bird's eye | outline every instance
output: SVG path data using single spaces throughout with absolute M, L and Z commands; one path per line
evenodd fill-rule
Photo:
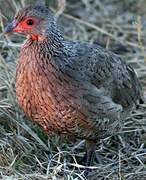
M 30 26 L 34 25 L 34 21 L 32 19 L 28 19 L 26 22 L 26 24 Z

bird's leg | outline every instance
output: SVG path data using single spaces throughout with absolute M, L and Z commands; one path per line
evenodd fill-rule
M 92 165 L 95 152 L 96 145 L 96 141 L 90 140 L 86 140 L 85 143 L 86 148 L 86 152 L 84 156 L 80 162 L 81 162 L 81 164 L 87 167 L 91 166 Z M 85 176 L 88 176 L 88 174 L 90 171 L 90 169 L 86 168 L 85 172 L 84 173 Z
M 85 144 L 86 148 L 86 152 L 85 157 L 86 159 L 85 160 L 86 166 L 88 166 L 92 165 L 95 152 L 96 146 L 96 141 L 90 140 L 86 140 Z
M 92 164 L 94 156 L 96 145 L 96 141 L 90 140 L 86 140 L 85 143 L 86 148 L 86 152 L 84 156 L 81 161 L 81 164 L 86 166 L 90 166 Z

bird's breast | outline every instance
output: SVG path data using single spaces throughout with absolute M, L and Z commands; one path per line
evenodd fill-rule
M 63 133 L 72 132 L 76 131 L 76 127 L 78 126 L 78 119 L 83 126 L 87 126 L 85 119 L 86 117 L 81 113 L 79 113 L 80 105 L 80 98 L 77 94 L 77 87 L 70 82 L 58 69 L 54 64 L 46 62 L 48 60 L 44 60 L 44 62 L 37 60 L 27 58 L 27 62 L 25 63 L 26 57 L 21 56 L 17 67 L 16 78 L 16 94 L 18 103 L 23 110 L 27 116 L 40 125 L 46 132 L 52 131 L 56 132 L 57 131 Z

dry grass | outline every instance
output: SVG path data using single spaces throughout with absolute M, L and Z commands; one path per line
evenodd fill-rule
M 83 174 L 85 169 L 77 163 L 77 159 L 83 156 L 84 152 L 84 142 L 79 140 L 73 143 L 67 141 L 58 137 L 49 140 L 38 127 L 27 120 L 18 107 L 15 99 L 14 86 L 15 67 L 19 50 L 20 44 L 24 38 L 14 34 L 11 38 L 5 38 L 1 32 L 0 37 L 0 179 L 55 179 L 62 179 L 75 180 L 86 179 Z M 145 0 L 136 1 L 136 0 L 123 1 L 117 0 L 68 0 L 65 12 L 58 20 L 67 39 L 75 39 L 99 43 L 119 54 L 135 68 L 142 83 L 146 95 L 146 42 L 145 38 L 146 34 L 144 30 L 146 26 L 145 16 L 146 16 Z M 90 167 L 92 171 L 89 179 L 132 180 L 146 179 L 146 145 L 145 141 L 146 137 L 146 104 L 143 104 L 140 109 L 133 112 L 132 117 L 124 121 L 123 128 L 116 137 L 108 137 L 102 140 L 100 145 L 97 148 L 97 152 L 100 156 L 102 163 L 100 164 L 95 162 L 94 166 Z M 13 13 L 24 4 L 24 0 L 0 0 L 0 8 L 1 12 L 0 21 L 0 28 L 2 33 L 4 25 L 15 14 Z M 48 2 L 53 6 L 53 0 Z

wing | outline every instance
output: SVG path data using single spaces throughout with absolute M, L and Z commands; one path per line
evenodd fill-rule
M 97 55 L 97 61 L 95 65 L 96 69 L 92 78 L 92 82 L 96 87 L 100 88 L 102 87 L 106 89 L 107 95 L 109 95 L 115 103 L 122 105 L 123 108 L 127 108 L 131 109 L 133 105 L 138 103 L 138 99 L 139 100 L 143 99 L 142 88 L 134 69 L 118 56 L 112 53 L 107 51 L 103 51 L 103 52 Z
M 67 58 L 67 61 L 63 63 L 64 65 L 61 70 L 69 77 L 73 79 L 71 82 L 81 82 L 82 90 L 84 86 L 86 93 L 88 88 L 88 93 L 84 95 L 85 103 L 89 103 L 89 107 L 84 110 L 90 109 L 90 111 L 94 110 L 98 116 L 104 114 L 103 117 L 109 117 L 110 112 L 108 108 L 113 107 L 113 114 L 120 111 L 122 106 L 122 109 L 128 108 L 131 109 L 138 99 L 141 99 L 142 90 L 140 84 L 136 75 L 132 67 L 131 67 L 124 61 L 118 56 L 112 53 L 97 45 L 93 44 L 77 42 L 65 42 L 65 44 L 67 51 L 62 54 L 62 61 Z M 96 91 L 92 90 L 96 88 Z M 85 106 L 84 102 L 82 106 Z M 100 110 L 98 112 L 98 106 Z M 92 105 L 90 108 L 90 103 Z M 61 63 L 60 66 L 61 68 Z
M 119 73 L 117 73 L 117 78 L 116 83 L 115 81 L 116 87 L 114 93 L 114 100 L 115 102 L 119 102 L 123 107 L 127 108 L 135 104 L 136 106 L 142 98 L 143 100 L 142 88 L 140 83 L 134 70 L 131 66 L 127 65 L 124 65 L 121 69 Z

